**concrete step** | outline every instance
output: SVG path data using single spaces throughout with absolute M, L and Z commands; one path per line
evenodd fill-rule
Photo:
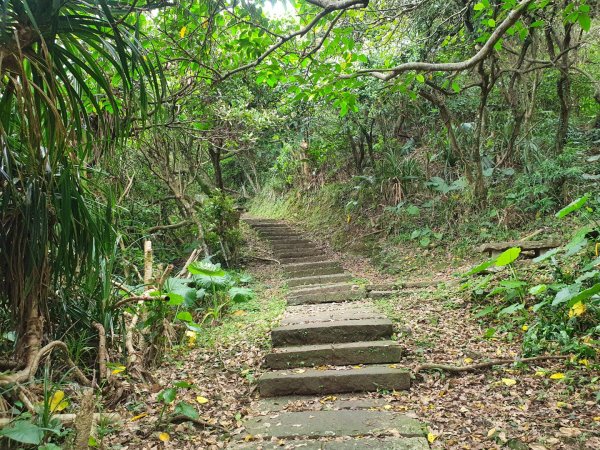
M 284 325 L 274 328 L 271 332 L 272 343 L 273 347 L 296 346 L 303 345 L 337 343 L 343 343 L 363 341 L 373 341 L 389 339 L 393 333 L 393 329 L 392 322 L 388 319 L 374 318 L 376 319 L 349 320 L 345 320 Z
M 305 262 L 309 262 L 326 261 L 330 259 L 330 257 L 324 253 L 323 254 L 311 256 L 303 256 L 281 257 L 278 258 L 282 265 L 294 264 L 299 263 Z
M 310 367 L 326 365 L 340 365 L 374 364 L 395 363 L 400 362 L 405 351 L 396 341 L 371 341 L 369 342 L 355 342 L 340 344 L 333 344 L 298 346 L 277 348 L 265 357 L 265 366 L 272 369 L 286 369 L 300 367 Z
M 344 274 L 344 269 L 337 263 L 332 263 L 332 264 L 321 266 L 323 267 L 295 267 L 291 269 L 288 269 L 288 266 L 284 268 L 284 275 L 289 278 L 297 278 L 313 276 L 331 275 L 338 274 Z
M 405 390 L 410 388 L 410 373 L 403 369 L 394 368 L 387 366 L 374 365 L 357 368 L 329 370 L 303 369 L 267 372 L 258 379 L 258 387 L 260 395 L 264 397 L 287 395 L 320 395 L 338 393 L 376 391 L 380 389 L 391 390 Z
M 287 298 L 287 304 L 290 305 L 324 304 L 353 301 L 357 301 L 365 298 L 365 292 L 360 290 L 351 290 L 343 292 L 335 292 L 319 294 L 306 294 Z
M 303 439 L 296 439 L 273 442 L 264 442 L 230 443 L 227 448 L 232 449 L 247 450 L 251 449 L 270 450 L 291 450 L 295 449 L 300 450 L 406 450 L 427 450 L 430 448 L 426 437 L 407 437 L 403 438 L 389 437 L 368 437 L 358 436 L 340 440 L 340 437 L 329 440 Z
M 349 320 L 380 319 L 386 319 L 385 315 L 375 309 L 374 305 L 364 306 L 354 308 L 346 307 L 350 302 L 345 302 L 328 305 L 329 309 L 321 311 L 312 309 L 316 305 L 302 305 L 302 309 L 291 311 L 292 307 L 288 308 L 280 322 L 279 326 L 307 323 L 330 322 Z M 344 306 L 339 308 L 336 306 Z
M 294 287 L 290 289 L 290 295 L 318 294 L 334 292 L 345 292 L 349 290 L 355 289 L 358 287 L 346 282 L 341 282 L 339 283 L 330 283 L 319 285 L 314 285 L 300 286 Z M 289 265 L 285 265 L 284 269 Z
M 337 283 L 352 280 L 352 276 L 347 273 L 340 273 L 342 274 L 321 275 L 309 276 L 293 278 L 289 278 L 286 282 L 288 287 L 292 287 L 308 285 L 317 285 L 331 283 Z
M 282 412 L 274 416 L 270 414 L 249 419 L 244 423 L 247 433 L 256 436 L 282 438 L 307 437 L 314 439 L 322 437 L 347 436 L 394 435 L 394 437 L 424 437 L 424 429 L 418 421 L 401 413 L 390 411 L 358 411 L 347 410 L 343 411 L 312 411 Z
M 308 241 L 304 242 L 298 242 L 298 240 L 293 240 L 289 241 L 285 241 L 275 241 L 277 242 L 272 241 L 268 242 L 271 248 L 276 251 L 291 250 L 297 250 L 306 248 L 313 249 L 320 248 Z
M 274 249 L 273 254 L 279 257 L 284 258 L 291 258 L 311 256 L 318 256 L 324 254 L 323 250 L 316 248 L 306 248 L 302 249 L 280 249 L 282 250 Z

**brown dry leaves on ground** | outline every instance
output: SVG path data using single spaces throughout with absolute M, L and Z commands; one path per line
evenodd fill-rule
M 480 372 L 451 375 L 438 372 L 421 373 L 409 392 L 395 394 L 394 409 L 408 409 L 414 411 L 418 418 L 429 424 L 433 448 L 454 448 L 477 449 L 504 448 L 540 450 L 547 449 L 600 449 L 600 410 L 596 401 L 598 374 L 581 365 L 550 361 L 533 364 L 520 368 L 506 366 Z M 409 350 L 408 363 L 413 368 L 421 362 L 466 365 L 500 358 L 513 358 L 520 355 L 520 342 L 518 338 L 511 342 L 500 339 L 483 339 L 484 330 L 470 317 L 468 304 L 455 293 L 442 294 L 424 291 L 417 291 L 379 303 L 398 320 L 400 340 Z

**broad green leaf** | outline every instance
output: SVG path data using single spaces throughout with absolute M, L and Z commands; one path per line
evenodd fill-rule
M 495 265 L 499 267 L 509 265 L 517 259 L 521 252 L 521 248 L 517 247 L 513 247 L 508 249 L 502 253 L 497 257 L 495 261 Z
M 188 417 L 192 419 L 197 419 L 199 418 L 199 414 L 195 407 L 188 403 L 183 401 L 178 403 L 175 407 L 175 413 L 178 414 Z
M 177 394 L 177 392 L 175 388 L 168 388 L 164 390 L 158 395 L 158 399 L 163 401 L 164 403 L 168 404 L 172 403 L 175 399 Z
M 14 422 L 8 427 L 0 429 L 0 436 L 4 436 L 14 441 L 25 444 L 39 445 L 42 441 L 44 434 L 43 429 L 32 423 L 26 420 L 19 420 Z
M 193 275 L 201 275 L 211 277 L 222 277 L 226 275 L 226 272 L 220 266 L 205 262 L 193 262 L 188 267 L 188 271 Z
M 249 300 L 254 297 L 254 293 L 251 289 L 243 287 L 233 287 L 228 291 L 231 300 L 237 303 Z
M 193 318 L 190 312 L 186 311 L 181 311 L 176 314 L 177 319 L 181 320 L 185 322 L 192 322 L 193 320 Z
M 589 198 L 589 194 L 587 194 L 575 200 L 557 212 L 555 215 L 558 218 L 562 218 L 571 213 L 578 210 L 587 202 Z
M 464 277 L 476 274 L 482 272 L 491 266 L 494 262 L 493 260 L 488 260 L 477 266 L 473 268 L 464 274 L 463 275 Z
M 537 257 L 533 259 L 533 262 L 537 262 L 535 263 L 541 262 L 554 256 L 564 249 L 562 247 L 558 247 L 544 253 Z
M 528 291 L 531 295 L 537 295 L 541 294 L 547 290 L 548 286 L 545 284 L 540 284 L 530 288 Z
M 556 306 L 568 302 L 578 294 L 580 293 L 581 285 L 579 284 L 573 284 L 563 288 L 559 291 L 557 293 L 552 303 L 552 306 Z
M 517 303 L 502 309 L 498 314 L 498 316 L 507 315 L 512 314 L 520 310 L 524 309 L 525 305 L 524 303 Z
M 587 299 L 600 292 L 600 282 L 591 287 L 580 292 L 573 296 L 569 301 L 567 307 L 571 308 L 574 305 Z

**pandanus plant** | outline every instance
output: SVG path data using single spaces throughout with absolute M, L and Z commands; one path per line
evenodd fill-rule
M 150 5 L 136 0 L 4 0 L 0 5 L 0 306 L 8 312 L 15 337 L 15 352 L 18 364 L 17 370 L 0 375 L 0 385 L 28 380 L 35 374 L 41 356 L 56 347 L 66 348 L 60 341 L 46 342 L 48 323 L 56 322 L 57 317 L 48 317 L 53 302 L 61 302 L 59 292 L 86 277 L 97 275 L 103 259 L 113 246 L 110 195 L 99 193 L 93 183 L 92 171 L 100 155 L 124 137 L 131 121 L 145 119 L 149 98 L 158 99 L 162 83 L 154 68 L 154 57 L 140 46 L 139 17 Z

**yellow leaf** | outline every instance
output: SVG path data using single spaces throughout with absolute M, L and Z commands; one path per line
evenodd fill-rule
M 597 416 L 593 418 L 593 421 L 600 422 L 600 416 Z
M 250 434 L 248 434 L 244 437 L 244 441 L 247 442 L 248 442 L 254 439 L 254 436 Z
M 465 359 L 463 360 L 465 364 L 469 364 L 473 363 L 473 359 L 468 357 L 467 358 L 463 358 Z
M 244 310 L 236 310 L 233 314 L 233 316 L 242 316 L 246 314 L 246 311 Z
M 329 401 L 333 401 L 337 400 L 337 397 L 332 395 L 324 397 L 320 401 L 320 403 L 324 404 L 324 403 Z
M 127 367 L 120 365 L 118 366 L 117 366 L 112 370 L 112 374 L 117 374 L 125 371 Z
M 536 371 L 534 376 L 543 377 L 546 375 L 546 372 L 542 371 Z
M 585 366 L 588 367 L 589 365 L 590 364 L 588 359 L 582 359 L 578 361 L 579 363 L 580 364 Z
M 437 438 L 437 436 L 432 433 L 428 433 L 427 438 L 427 439 L 429 443 L 433 443 Z
M 305 369 L 298 369 L 293 371 L 295 372 L 293 373 L 301 374 L 305 372 Z
M 585 313 L 586 309 L 585 305 L 580 301 L 573 305 L 569 311 L 569 317 L 578 317 Z
M 61 390 L 55 391 L 50 400 L 50 412 L 56 412 L 61 411 L 65 409 L 69 406 L 69 402 L 65 398 L 65 393 Z
M 397 368 L 397 365 L 395 364 L 389 364 L 388 367 L 393 369 Z
M 526 332 L 528 329 L 529 328 L 528 325 L 523 325 L 522 327 L 522 331 Z
M 512 386 L 516 384 L 518 382 L 514 379 L 508 378 L 502 378 L 502 383 L 503 383 L 507 386 Z
M 184 38 L 186 34 L 187 30 L 187 26 L 183 26 L 180 30 L 179 34 L 180 38 Z
M 560 401 L 556 403 L 556 405 L 558 408 L 562 408 L 568 406 L 568 404 L 564 402 L 560 402 Z
M 198 396 L 197 395 L 196 400 L 199 404 L 205 404 L 209 402 L 210 401 L 206 398 L 202 396 Z
M 140 414 L 135 416 L 130 419 L 131 423 L 132 422 L 139 420 L 144 417 L 148 415 L 147 413 L 142 413 Z
M 389 405 L 384 405 L 383 409 L 384 408 L 386 410 L 391 410 L 392 408 L 392 406 L 388 404 Z
M 170 440 L 170 435 L 168 433 L 164 432 L 163 432 L 159 434 L 159 440 L 163 442 L 166 442 Z
M 555 373 L 550 376 L 550 379 L 559 380 L 565 378 L 565 377 L 564 373 Z
M 493 428 L 488 431 L 487 436 L 489 438 L 493 436 L 496 432 L 496 428 Z

